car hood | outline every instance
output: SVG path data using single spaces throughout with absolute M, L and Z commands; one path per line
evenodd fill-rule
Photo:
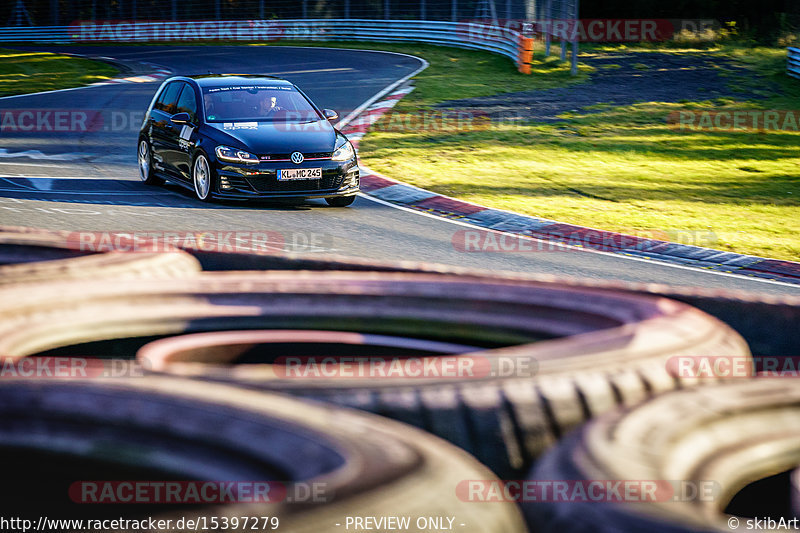
M 298 151 L 303 153 L 324 152 L 334 152 L 336 137 L 336 131 L 326 119 L 318 121 L 302 124 L 263 122 L 246 122 L 212 123 L 208 125 L 225 135 L 223 136 L 239 142 L 238 148 L 243 148 L 258 155 L 265 154 L 283 154 Z

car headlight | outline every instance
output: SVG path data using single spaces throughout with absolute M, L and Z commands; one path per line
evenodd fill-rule
M 344 144 L 340 146 L 333 152 L 332 159 L 334 161 L 347 161 L 355 157 L 355 151 L 352 145 L 349 141 L 345 140 Z
M 232 148 L 225 146 L 217 146 L 215 150 L 218 159 L 225 162 L 242 163 L 250 164 L 255 163 L 259 163 L 258 157 L 253 154 L 246 151 Z

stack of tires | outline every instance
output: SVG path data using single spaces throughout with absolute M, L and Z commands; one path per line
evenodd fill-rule
M 195 520 L 228 517 L 221 529 L 305 531 L 390 530 L 389 523 L 357 521 L 366 517 L 410 517 L 406 531 L 730 531 L 732 516 L 745 529 L 748 518 L 791 512 L 791 471 L 800 464 L 800 389 L 791 380 L 698 378 L 682 375 L 675 363 L 705 355 L 752 362 L 749 343 L 729 325 L 693 306 L 655 293 L 548 280 L 422 267 L 350 264 L 343 260 L 304 261 L 259 271 L 202 271 L 199 260 L 180 250 L 156 254 L 111 252 L 86 254 L 65 242 L 61 233 L 6 228 L 0 231 L 0 348 L 4 360 L 0 391 L 0 444 L 18 489 L 7 500 L 20 514 L 41 515 L 44 501 L 50 516 L 91 517 L 100 514 Z M 85 482 L 146 480 L 264 482 L 276 497 L 253 501 L 174 502 L 148 499 L 135 507 L 113 498 L 104 505 L 86 505 Z M 798 301 L 765 302 L 786 320 L 797 318 Z M 684 293 L 675 297 L 713 309 L 725 298 Z M 614 483 L 654 489 L 645 497 L 618 497 Z M 66 377 L 52 373 L 54 364 L 75 363 Z M 769 497 L 748 497 L 746 491 L 779 494 L 786 506 Z M 217 258 L 216 264 L 255 264 L 259 261 Z M 762 338 L 745 326 L 744 337 Z M 31 475 L 32 465 L 47 466 Z

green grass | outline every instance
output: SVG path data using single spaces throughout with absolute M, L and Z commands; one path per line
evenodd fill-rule
M 84 59 L 49 53 L 18 51 L 0 48 L 0 96 L 5 96 L 76 87 L 108 79 L 118 74 L 117 69 L 105 63 Z
M 780 87 L 784 94 L 768 93 L 769 98 L 750 102 L 735 98 L 677 104 L 648 102 L 622 107 L 603 105 L 592 106 L 593 113 L 578 112 L 564 115 L 562 124 L 501 124 L 479 131 L 450 132 L 382 131 L 380 125 L 361 142 L 360 156 L 369 167 L 387 175 L 431 190 L 481 204 L 560 221 L 623 232 L 691 235 L 694 231 L 699 237 L 685 242 L 739 252 L 800 261 L 800 133 L 769 131 L 679 131 L 665 121 L 670 112 L 683 110 L 770 109 L 800 109 L 800 84 L 784 75 L 785 50 L 764 48 L 748 49 L 730 46 L 707 50 L 667 50 L 671 53 L 713 54 L 732 59 L 761 74 Z M 421 93 L 402 101 L 398 110 L 409 112 L 452 97 L 446 89 L 435 91 L 442 76 L 438 61 L 417 77 Z M 476 73 L 450 68 L 446 77 L 452 87 L 468 82 Z M 503 79 L 518 76 L 509 67 L 504 74 L 492 70 L 491 86 L 504 86 Z M 742 77 L 731 74 L 730 83 L 742 85 Z M 716 242 L 708 243 L 708 232 L 716 234 Z M 599 46 L 588 53 L 606 53 Z M 622 47 L 609 47 L 609 52 L 619 52 Z
M 404 53 L 423 58 L 431 65 L 415 78 L 416 90 L 400 102 L 400 109 L 408 109 L 431 105 L 446 100 L 478 97 L 510 92 L 550 89 L 586 81 L 592 69 L 584 64 L 577 77 L 570 76 L 570 65 L 561 63 L 554 56 L 545 60 L 540 51 L 532 66 L 532 75 L 525 75 L 517 72 L 512 60 L 499 55 L 486 52 L 431 45 L 388 44 L 353 42 L 279 41 L 268 46 L 311 46 L 376 50 Z M 558 55 L 558 48 L 554 47 L 554 53 Z

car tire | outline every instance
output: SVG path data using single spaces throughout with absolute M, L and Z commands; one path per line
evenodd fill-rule
M 346 207 L 351 205 L 356 199 L 356 195 L 352 195 L 348 196 L 344 196 L 329 198 L 325 198 L 328 205 L 332 207 Z
M 142 376 L 125 378 L 61 380 L 45 379 L 3 379 L 0 383 L 0 441 L 13 444 L 13 450 L 4 449 L 6 463 L 22 453 L 59 466 L 61 478 L 45 467 L 31 469 L 30 464 L 5 464 L 5 479 L 14 478 L 15 494 L 6 496 L 18 514 L 41 514 L 48 505 L 58 506 L 57 516 L 76 512 L 95 519 L 100 511 L 133 518 L 152 513 L 160 519 L 198 518 L 203 516 L 244 517 L 278 517 L 281 530 L 303 533 L 337 532 L 347 516 L 455 516 L 466 533 L 500 532 L 521 533 L 526 531 L 519 509 L 511 503 L 476 505 L 465 502 L 452 490 L 462 479 L 494 479 L 490 472 L 468 455 L 438 439 L 413 428 L 371 415 L 218 384 L 202 386 L 189 380 Z M 136 493 L 135 506 L 130 504 L 133 491 L 96 489 L 118 485 L 127 478 L 129 485 L 148 479 L 195 483 L 202 488 L 202 501 L 194 494 L 196 506 L 180 500 L 169 506 L 157 492 Z M 235 483 L 270 482 L 266 502 L 252 500 L 255 491 L 244 492 L 245 502 L 235 500 L 236 489 L 227 493 L 206 489 L 206 483 Z M 91 505 L 98 494 L 105 494 L 104 505 Z M 137 498 L 162 499 L 160 507 Z M 251 531 L 240 525 L 230 529 Z M 68 495 L 73 505 L 63 505 Z M 225 501 L 212 500 L 216 493 Z
M 206 155 L 200 152 L 194 159 L 191 172 L 193 188 L 196 198 L 203 202 L 210 202 L 216 185 L 216 180 L 213 174 L 213 171 Z
M 198 274 L 201 268 L 198 261 L 186 252 L 176 250 L 165 253 L 160 251 L 129 253 L 114 250 L 88 249 L 80 242 L 81 234 L 9 227 L 0 227 L 0 286 L 60 280 L 76 280 L 107 279 L 128 280 L 144 278 L 184 277 Z
M 91 356 L 90 343 L 116 339 L 122 356 L 132 359 L 139 347 L 156 338 L 189 333 L 253 329 L 316 329 L 432 340 L 487 348 L 471 354 L 477 364 L 488 362 L 492 369 L 479 374 L 423 379 L 280 379 L 250 364 L 246 373 L 229 366 L 196 365 L 193 376 L 342 404 L 413 423 L 464 448 L 502 476 L 523 474 L 534 459 L 561 437 L 590 418 L 621 405 L 633 405 L 653 395 L 685 385 L 667 364 L 671 356 L 702 353 L 748 356 L 747 346 L 735 332 L 715 319 L 684 304 L 658 298 L 551 283 L 488 277 L 369 272 L 208 272 L 189 280 L 146 280 L 129 287 L 113 283 L 43 284 L 33 290 L 6 292 L 0 307 L 0 352 L 16 358 L 68 347 L 74 353 Z M 503 362 L 513 363 L 513 372 L 500 374 L 496 367 Z M 169 367 L 164 371 L 177 374 L 183 372 Z
M 155 175 L 152 157 L 152 151 L 149 143 L 145 138 L 141 138 L 138 147 L 137 156 L 140 178 L 142 182 L 148 185 L 162 185 L 165 181 Z
M 530 482 L 560 480 L 623 480 L 655 482 L 658 488 L 643 501 L 605 501 L 533 501 L 521 502 L 530 530 L 543 533 L 681 532 L 745 530 L 746 518 L 791 516 L 789 482 L 771 484 L 768 491 L 763 484 L 781 476 L 785 480 L 800 461 L 800 388 L 796 377 L 748 379 L 668 393 L 627 411 L 620 411 L 594 420 L 542 457 L 529 476 Z M 776 501 L 786 509 L 775 510 Z M 757 484 L 759 490 L 747 490 Z

